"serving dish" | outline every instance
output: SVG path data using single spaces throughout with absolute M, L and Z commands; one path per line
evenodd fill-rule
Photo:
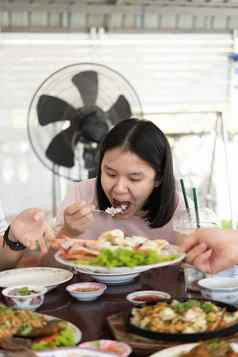
M 89 348 L 96 351 L 115 353 L 118 357 L 127 357 L 131 354 L 132 350 L 132 349 L 129 345 L 125 343 L 112 340 L 101 339 L 101 340 L 90 341 L 86 342 L 80 344 L 80 347 L 84 347 Z
M 131 311 L 126 322 L 126 326 L 129 331 L 135 334 L 152 339 L 168 341 L 189 342 L 195 342 L 199 340 L 204 340 L 223 337 L 232 335 L 238 331 L 238 311 L 236 307 L 225 303 L 200 299 L 182 299 L 178 300 L 172 300 L 155 304 L 148 304 L 141 307 L 134 307 Z
M 180 262 L 184 259 L 185 255 L 179 248 L 171 244 L 165 240 L 151 240 L 147 238 L 139 236 L 125 236 L 124 232 L 116 228 L 115 230 L 107 231 L 101 234 L 97 239 L 93 240 L 71 239 L 60 241 L 59 246 L 59 250 L 55 255 L 55 259 L 59 262 L 74 269 L 75 271 L 89 275 L 98 281 L 105 282 L 109 284 L 120 284 L 129 282 L 137 277 L 141 273 L 151 269 L 175 264 Z
M 5 288 L 23 284 L 30 285 L 37 285 L 46 287 L 48 291 L 51 290 L 60 284 L 64 283 L 72 279 L 73 273 L 68 270 L 59 268 L 43 267 L 30 267 L 28 268 L 19 268 L 7 270 L 0 272 L 0 287 Z
M 199 288 L 200 286 L 201 293 L 204 298 L 211 299 L 224 302 L 230 304 L 238 304 L 238 278 L 232 277 L 231 278 L 227 277 L 215 276 L 216 277 L 211 277 L 199 280 L 198 283 Z
M 81 347 L 77 347 L 75 348 L 66 348 L 68 349 L 62 348 L 57 350 L 45 351 L 37 352 L 37 355 L 41 357 L 117 357 L 119 356 L 113 353 L 103 352 L 90 349 Z M 1 354 L 0 355 L 0 357 L 4 357 Z
M 95 300 L 101 296 L 103 294 L 107 287 L 106 285 L 101 283 L 87 282 L 81 282 L 83 283 L 78 283 L 67 285 L 66 289 L 69 293 L 71 296 L 80 301 L 90 301 Z
M 82 272 L 89 274 L 95 274 L 108 275 L 106 274 L 117 275 L 123 274 L 127 275 L 132 274 L 136 274 L 138 275 L 143 272 L 152 269 L 176 264 L 180 262 L 184 259 L 185 255 L 186 254 L 179 254 L 177 258 L 171 261 L 168 261 L 154 264 L 142 265 L 134 267 L 122 267 L 108 268 L 100 266 L 95 266 L 83 264 L 75 264 L 73 261 L 67 260 L 60 256 L 59 252 L 58 251 L 55 255 L 55 259 L 62 264 L 71 267 L 75 269 L 75 271 Z
M 80 341 L 82 337 L 82 333 L 76 326 L 69 322 L 49 315 L 42 314 L 27 310 L 16 310 L 2 304 L 0 307 L 0 335 L 2 339 L 5 339 L 5 347 L 7 350 L 7 343 L 14 347 L 14 338 L 19 337 L 23 344 L 27 343 L 28 347 L 34 350 L 40 350 L 49 348 L 66 347 L 71 347 L 77 345 Z
M 189 352 L 199 343 L 188 343 L 190 344 L 186 344 L 178 345 L 173 347 L 167 348 L 152 354 L 148 357 L 181 357 L 179 356 L 183 353 Z M 238 352 L 238 344 L 236 343 L 231 343 L 231 346 L 234 351 L 234 352 Z
M 5 298 L 6 303 L 10 306 L 19 309 L 31 310 L 35 310 L 43 304 L 47 290 L 47 288 L 34 285 L 28 285 L 24 284 L 26 285 L 19 285 L 10 287 L 3 289 L 2 293 Z
M 84 268 L 73 268 L 76 272 L 88 275 L 95 280 L 109 285 L 119 285 L 128 283 L 134 280 L 141 273 L 128 272 L 130 273 L 101 273 L 93 272 L 89 271 Z M 56 259 L 59 261 L 61 260 Z M 64 264 L 63 261 L 62 264 Z

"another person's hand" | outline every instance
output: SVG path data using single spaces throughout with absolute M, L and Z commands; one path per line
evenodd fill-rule
M 64 223 L 63 232 L 67 235 L 71 237 L 76 237 L 85 232 L 85 231 L 92 223 L 94 219 L 94 217 L 93 212 L 95 208 L 94 205 L 93 205 L 83 201 L 79 203 L 75 203 L 67 207 L 64 211 Z
M 33 250 L 39 247 L 43 254 L 47 252 L 48 248 L 47 241 L 53 238 L 53 233 L 50 228 L 45 218 L 45 214 L 42 210 L 35 208 L 31 208 L 25 210 L 15 217 L 11 223 L 10 230 L 8 235 L 10 240 L 14 241 L 18 241 L 30 249 Z
M 185 240 L 181 247 L 183 251 L 187 253 L 186 259 L 188 263 L 193 265 L 202 271 L 213 274 L 231 267 L 238 263 L 238 231 L 233 230 L 211 229 L 198 229 L 189 236 Z

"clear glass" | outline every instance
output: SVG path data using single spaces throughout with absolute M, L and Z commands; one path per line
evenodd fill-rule
M 194 212 L 189 215 L 185 210 L 179 213 L 173 220 L 173 227 L 174 229 L 177 233 L 177 240 L 178 238 L 177 244 L 181 244 L 183 241 L 185 239 L 195 230 L 197 229 L 197 224 Z M 216 215 L 211 209 L 207 208 L 203 208 L 199 209 L 199 218 L 200 227 L 203 228 L 207 228 L 218 227 L 219 223 L 218 219 Z
M 177 244 L 180 245 L 183 243 L 185 239 L 189 238 L 189 235 L 194 232 L 197 228 L 197 223 L 194 214 L 188 215 L 187 211 L 183 211 L 174 219 L 173 224 L 174 229 L 177 233 Z M 198 281 L 206 276 L 206 274 L 200 271 L 196 268 L 192 266 L 185 263 L 182 267 L 183 268 L 185 283 L 185 292 L 192 291 L 198 291 L 199 289 L 197 283 Z M 203 228 L 210 228 L 219 226 L 217 216 L 213 211 L 208 208 L 199 209 L 200 227 Z

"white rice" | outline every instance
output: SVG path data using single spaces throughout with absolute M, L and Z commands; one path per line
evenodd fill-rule
M 104 211 L 106 212 L 112 216 L 116 216 L 115 215 L 123 212 L 123 208 L 121 207 L 109 207 Z

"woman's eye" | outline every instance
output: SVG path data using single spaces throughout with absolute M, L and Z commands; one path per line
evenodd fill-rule
M 140 182 L 141 180 L 141 178 L 133 178 L 133 177 L 129 179 L 133 182 Z
M 116 177 L 116 174 L 112 173 L 107 172 L 109 173 L 106 174 L 110 177 Z

